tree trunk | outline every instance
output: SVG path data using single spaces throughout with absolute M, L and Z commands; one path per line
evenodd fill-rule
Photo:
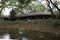
M 48 2 L 48 6 L 52 15 L 52 18 L 54 18 L 54 14 L 52 9 L 50 5 L 50 1 L 46 0 Z
M 57 7 L 57 9 L 60 13 L 60 10 L 57 5 L 55 5 L 52 1 L 52 0 L 49 1 L 53 4 L 53 5 L 56 9 Z

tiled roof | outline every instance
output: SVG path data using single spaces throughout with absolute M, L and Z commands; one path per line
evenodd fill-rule
M 33 12 L 35 13 L 25 14 L 16 14 L 17 17 L 29 16 L 40 15 L 51 15 L 51 13 L 49 12 Z M 9 16 L 0 16 L 0 18 L 4 17 L 5 18 L 9 18 Z
M 40 15 L 51 15 L 51 13 L 49 12 L 36 12 L 28 14 L 25 14 L 15 15 L 19 17 L 24 16 L 29 16 Z

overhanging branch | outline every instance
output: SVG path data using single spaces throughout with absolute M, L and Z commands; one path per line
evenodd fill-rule
M 57 5 L 55 5 L 52 1 L 52 0 L 49 1 L 53 4 L 53 5 L 56 9 L 57 7 L 57 9 L 60 13 L 60 10 Z

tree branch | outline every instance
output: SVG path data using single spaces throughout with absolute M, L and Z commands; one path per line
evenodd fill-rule
M 57 5 L 55 5 L 52 1 L 52 0 L 49 1 L 53 4 L 53 5 L 56 9 L 57 7 L 57 9 L 60 13 L 60 10 Z
M 53 11 L 50 5 L 50 1 L 46 0 L 48 2 L 48 6 L 50 9 L 51 14 L 53 15 Z

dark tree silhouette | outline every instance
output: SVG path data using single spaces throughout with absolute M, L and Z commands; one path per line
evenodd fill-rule
M 52 15 L 52 18 L 55 18 L 56 17 L 53 12 L 53 10 L 50 5 L 50 1 L 49 0 L 45 0 L 48 2 L 48 6 Z
M 50 1 L 55 8 L 57 8 L 57 9 L 60 13 L 60 10 L 57 5 L 56 5 L 51 1 L 53 0 L 50 0 Z
M 12 11 L 10 13 L 10 21 L 14 21 L 16 18 L 16 13 L 12 8 Z
M 50 1 L 46 0 L 48 2 L 48 6 L 52 15 L 53 15 L 53 11 L 50 5 Z

